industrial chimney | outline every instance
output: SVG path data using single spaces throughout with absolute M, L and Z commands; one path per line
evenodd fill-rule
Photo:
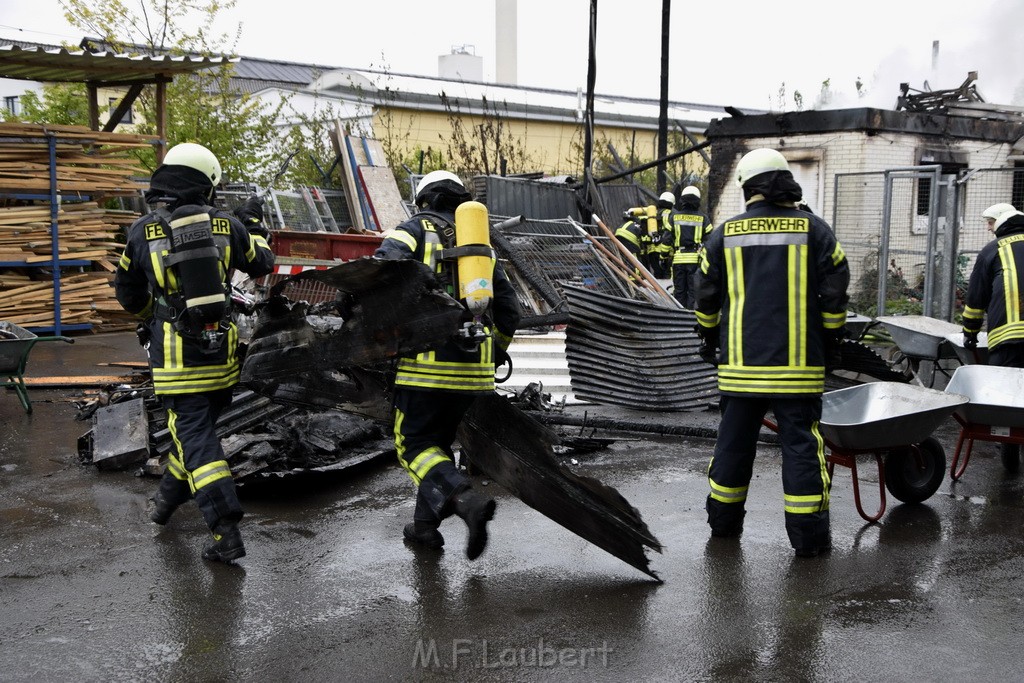
M 495 79 L 497 83 L 513 85 L 517 83 L 517 0 L 495 0 L 496 4 L 495 20 L 496 40 L 496 62 Z

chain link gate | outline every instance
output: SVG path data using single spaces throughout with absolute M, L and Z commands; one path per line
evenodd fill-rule
M 953 197 L 948 189 L 952 176 L 944 178 L 939 165 L 889 169 L 879 172 L 837 174 L 835 178 L 832 227 L 847 256 L 851 271 L 850 310 L 872 317 L 902 313 L 933 316 L 948 315 L 950 297 L 946 293 L 949 260 L 942 256 L 955 250 L 948 240 L 944 217 L 952 214 L 947 201 Z
M 1007 202 L 1020 209 L 1024 202 L 1024 168 L 970 169 L 956 175 L 942 174 L 940 165 L 890 169 L 877 172 L 839 174 L 835 175 L 832 227 L 846 254 L 851 268 L 850 310 L 869 316 L 904 313 L 926 315 L 952 321 L 959 321 L 968 281 L 978 253 L 993 237 L 986 229 L 980 213 L 993 204 Z

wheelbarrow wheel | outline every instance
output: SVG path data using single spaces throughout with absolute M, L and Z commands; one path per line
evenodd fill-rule
M 946 467 L 946 460 L 943 448 L 936 439 L 929 437 L 919 443 L 905 448 L 895 449 L 888 452 L 885 459 L 885 486 L 892 496 L 904 503 L 918 503 L 927 499 L 937 491 L 944 478 Z

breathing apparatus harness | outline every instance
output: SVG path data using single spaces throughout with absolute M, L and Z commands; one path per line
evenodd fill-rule
M 177 333 L 185 337 L 198 340 L 203 353 L 215 353 L 219 351 L 226 335 L 225 329 L 230 313 L 230 298 L 221 274 L 221 252 L 214 239 L 210 213 L 214 207 L 191 204 L 177 207 L 173 212 L 162 206 L 154 210 L 171 244 L 168 255 L 162 260 L 165 283 L 170 283 L 172 273 L 179 287 L 179 291 L 162 295 L 157 299 L 154 314 L 158 319 L 170 322 Z
M 420 214 L 428 217 L 435 226 L 443 247 L 438 259 L 448 266 L 442 270 L 450 272 L 444 283 L 451 295 L 459 299 L 473 318 L 464 322 L 454 337 L 455 342 L 463 351 L 474 352 L 490 335 L 485 331 L 484 318 L 494 297 L 493 278 L 493 265 L 494 253 L 490 243 L 487 208 L 479 202 L 468 201 L 462 203 L 456 208 L 454 226 L 447 217 L 429 210 L 420 210 Z

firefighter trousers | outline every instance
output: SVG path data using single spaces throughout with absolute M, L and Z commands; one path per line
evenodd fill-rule
M 685 263 L 673 263 L 672 268 L 673 292 L 674 298 L 686 309 L 693 310 L 695 306 L 695 299 L 696 295 L 695 286 L 695 280 L 698 267 L 696 263 L 691 264 Z
M 764 416 L 771 407 L 778 427 L 782 453 L 782 474 L 786 529 L 793 549 L 818 549 L 830 546 L 829 527 L 829 491 L 831 483 L 824 454 L 824 442 L 818 427 L 822 408 L 821 395 L 796 398 L 746 397 L 722 395 L 719 433 L 708 473 L 711 492 L 707 499 L 708 523 L 716 535 L 736 535 L 742 528 L 747 493 L 752 476 L 757 440 Z
M 417 486 L 417 498 L 413 521 L 438 526 L 442 519 L 451 515 L 451 498 L 469 487 L 469 479 L 456 468 L 452 446 L 459 425 L 476 397 L 469 393 L 413 390 L 397 385 L 394 393 L 395 415 L 394 437 L 399 462 Z
M 224 409 L 231 404 L 233 390 L 229 388 L 216 391 L 162 396 L 163 405 L 167 411 L 169 429 L 173 442 L 167 469 L 161 481 L 160 492 L 166 502 L 175 507 L 193 497 L 211 531 L 221 524 L 238 523 L 243 514 L 231 473 L 215 429 L 216 421 Z

